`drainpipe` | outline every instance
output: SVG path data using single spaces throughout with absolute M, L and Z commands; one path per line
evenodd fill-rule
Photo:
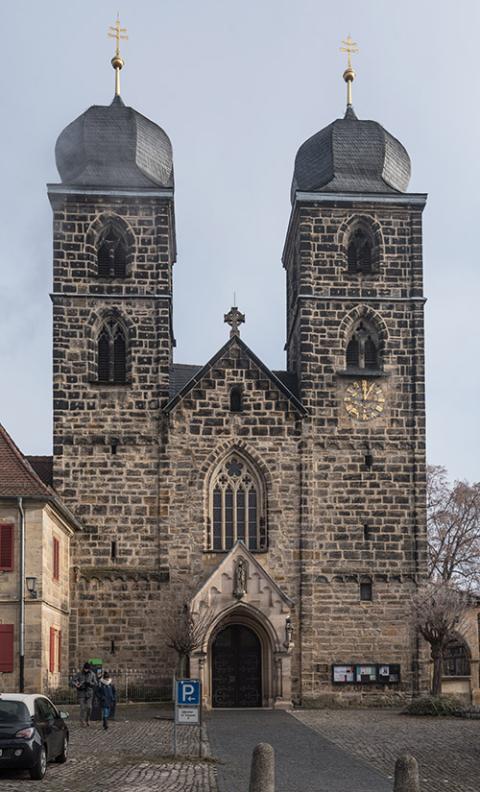
M 19 593 L 19 689 L 22 694 L 24 691 L 24 672 L 25 650 L 25 600 L 24 596 L 25 576 L 25 516 L 22 497 L 17 498 L 19 514 L 20 538 L 20 566 Z

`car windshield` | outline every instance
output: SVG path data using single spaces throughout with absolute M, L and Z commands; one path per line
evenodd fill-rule
M 30 717 L 29 712 L 25 704 L 22 702 L 10 700 L 0 700 L 0 723 L 7 722 L 28 721 Z

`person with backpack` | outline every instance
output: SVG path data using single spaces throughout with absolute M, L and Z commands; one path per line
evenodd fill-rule
M 82 671 L 74 678 L 73 685 L 77 690 L 77 699 L 80 706 L 80 722 L 82 727 L 90 725 L 90 719 L 94 692 L 97 685 L 96 677 L 89 662 L 85 662 Z
M 116 701 L 116 689 L 108 672 L 105 670 L 96 691 L 96 695 L 99 701 L 101 707 L 103 726 L 104 730 L 108 729 L 108 720 Z

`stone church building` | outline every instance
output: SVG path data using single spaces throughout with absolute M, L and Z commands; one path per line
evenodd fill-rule
M 207 360 L 191 366 L 174 360 L 172 271 L 176 258 L 173 146 L 164 130 L 129 106 L 116 94 L 110 106 L 92 106 L 64 129 L 56 143 L 56 161 L 61 181 L 47 187 L 53 213 L 53 280 L 54 492 L 77 523 L 68 531 L 70 590 L 62 644 L 63 668 L 78 667 L 87 657 L 101 657 L 106 666 L 137 668 L 154 683 L 168 685 L 177 659 L 166 641 L 167 624 L 182 617 L 185 602 L 204 631 L 190 658 L 190 673 L 202 680 L 205 706 L 285 706 L 340 697 L 405 696 L 426 686 L 426 665 L 409 618 L 409 600 L 425 570 L 425 442 L 422 214 L 427 196 L 408 192 L 411 162 L 403 145 L 377 122 L 360 120 L 349 102 L 344 115 L 311 137 L 297 151 L 290 194 L 292 207 L 283 250 L 286 290 L 285 371 L 272 371 L 241 339 L 242 314 L 235 305 L 226 316 L 228 341 Z

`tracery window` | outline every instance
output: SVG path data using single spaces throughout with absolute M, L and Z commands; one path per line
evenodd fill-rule
M 466 645 L 461 641 L 454 639 L 449 642 L 444 649 L 443 654 L 443 674 L 446 676 L 470 676 L 470 665 L 469 654 Z
M 103 325 L 98 336 L 98 382 L 106 384 L 125 384 L 126 380 L 127 346 L 125 330 L 119 321 L 115 319 L 109 319 Z
M 346 349 L 346 369 L 351 370 L 366 369 L 364 370 L 378 371 L 381 367 L 378 338 L 376 332 L 361 320 L 354 328 L 350 336 Z
M 97 271 L 99 277 L 116 278 L 124 278 L 126 275 L 126 270 L 127 248 L 125 240 L 121 232 L 114 225 L 110 224 L 105 227 L 100 236 L 97 245 Z
M 365 229 L 361 227 L 356 227 L 351 234 L 349 239 L 347 251 L 348 269 L 349 273 L 355 273 L 368 274 L 372 272 L 373 264 L 373 242 L 371 237 Z
M 242 540 L 250 550 L 265 550 L 267 545 L 265 518 L 265 497 L 261 478 L 252 465 L 241 455 L 233 453 L 224 460 L 213 475 L 210 487 L 210 526 L 209 549 L 220 551 L 229 551 L 238 540 Z

